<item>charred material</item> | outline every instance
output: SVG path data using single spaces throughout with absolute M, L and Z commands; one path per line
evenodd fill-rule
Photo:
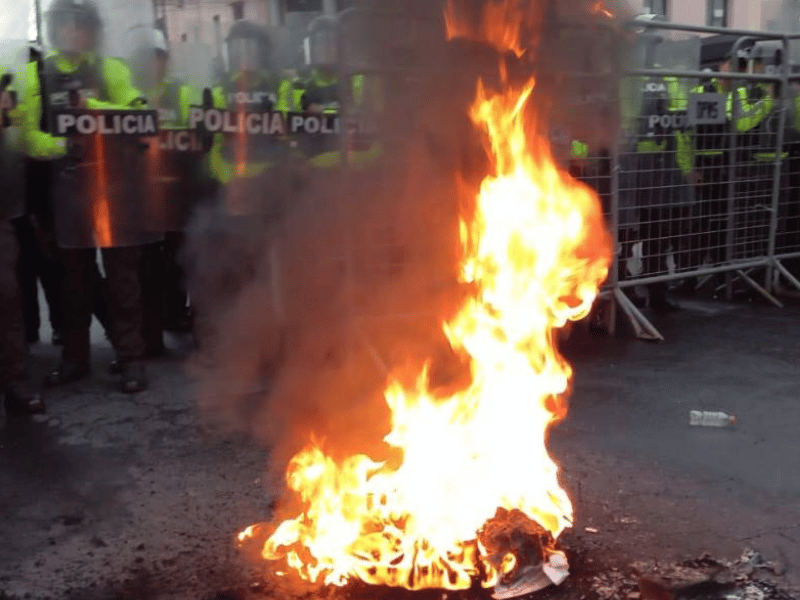
M 509 511 L 499 507 L 495 516 L 486 523 L 479 535 L 479 541 L 486 550 L 488 562 L 494 566 L 499 572 L 504 573 L 500 583 L 510 583 L 521 577 L 526 567 L 539 567 L 546 561 L 548 553 L 554 549 L 554 540 L 551 534 L 540 525 L 518 510 Z M 509 564 L 508 555 L 514 556 L 513 566 Z

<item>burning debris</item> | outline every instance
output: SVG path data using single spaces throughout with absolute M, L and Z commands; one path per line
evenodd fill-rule
M 494 589 L 493 597 L 500 600 L 522 596 L 544 588 L 552 584 L 560 584 L 568 574 L 568 566 L 566 556 L 562 552 L 555 550 L 555 540 L 550 533 L 519 510 L 508 511 L 500 507 L 494 517 L 487 522 L 478 536 L 479 543 L 485 549 L 486 561 L 503 574 Z
M 797 600 L 800 590 L 787 590 L 783 565 L 763 559 L 758 553 L 747 548 L 739 559 L 731 561 L 706 555 L 678 563 L 650 560 L 627 561 L 610 549 L 593 544 L 585 545 L 577 535 L 564 536 L 563 549 L 570 559 L 572 574 L 557 588 L 544 572 L 541 556 L 553 539 L 536 526 L 525 523 L 524 516 L 509 518 L 510 511 L 499 520 L 495 517 L 489 521 L 481 534 L 481 539 L 526 555 L 491 591 L 474 586 L 466 590 L 451 591 L 431 590 L 413 591 L 354 582 L 343 588 L 331 587 L 321 591 L 319 596 L 332 600 L 480 600 L 522 598 L 533 600 Z M 283 585 L 283 579 L 271 577 L 259 578 L 249 586 L 249 594 L 242 594 L 241 600 L 260 600 L 276 598 L 295 600 L 308 597 L 304 592 Z M 548 554 L 558 562 L 565 555 L 558 551 Z M 512 522 L 530 534 L 525 535 L 513 530 Z
M 572 524 L 572 503 L 558 482 L 558 467 L 545 448 L 549 428 L 565 416 L 572 369 L 558 353 L 555 333 L 569 321 L 586 317 L 609 270 L 610 241 L 596 194 L 560 169 L 550 151 L 548 134 L 533 100 L 537 83 L 532 73 L 526 82 L 510 82 L 499 60 L 499 90 L 479 79 L 470 117 L 482 136 L 491 164 L 477 189 L 463 181 L 458 190 L 463 208 L 460 223 L 462 253 L 460 280 L 468 294 L 457 311 L 442 327 L 453 352 L 468 361 L 469 382 L 445 395 L 430 388 L 430 359 L 410 378 L 392 372 L 384 396 L 391 413 L 391 431 L 383 438 L 392 460 L 357 453 L 337 461 L 317 443 L 310 444 L 290 461 L 285 480 L 299 502 L 299 514 L 276 525 L 260 552 L 275 570 L 317 585 L 343 586 L 354 581 L 418 590 L 432 588 L 463 591 L 478 583 L 485 588 L 495 587 L 498 599 L 523 594 L 564 580 L 567 573 L 566 557 L 554 549 L 555 539 Z M 487 4 L 480 31 L 500 52 L 535 52 L 536 35 L 524 40 L 523 25 L 531 26 L 527 8 L 510 0 L 498 11 L 498 2 Z M 460 37 L 471 25 L 459 21 L 458 2 L 448 2 L 447 33 Z M 522 476 L 515 461 L 524 456 L 527 471 Z M 240 543 L 247 543 L 252 528 L 239 535 Z

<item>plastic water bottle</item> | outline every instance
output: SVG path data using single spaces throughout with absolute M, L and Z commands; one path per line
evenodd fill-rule
M 736 424 L 736 417 L 723 412 L 691 410 L 690 413 L 690 425 L 694 426 L 715 427 L 728 427 Z

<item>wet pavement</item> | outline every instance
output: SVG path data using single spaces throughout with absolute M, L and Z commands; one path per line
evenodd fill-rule
M 800 308 L 686 300 L 681 312 L 653 317 L 667 341 L 657 344 L 576 329 L 566 348 L 576 374 L 568 418 L 552 432 L 550 446 L 576 509 L 575 528 L 563 539 L 567 550 L 580 548 L 581 560 L 615 565 L 693 559 L 707 552 L 718 559 L 734 559 L 750 547 L 781 567 L 775 581 L 784 589 L 800 588 L 800 348 L 797 343 Z M 208 598 L 220 590 L 247 587 L 259 570 L 246 564 L 233 545 L 234 536 L 243 526 L 267 519 L 274 493 L 263 480 L 270 451 L 243 436 L 219 430 L 197 412 L 194 385 L 182 367 L 191 345 L 186 338 L 168 336 L 169 355 L 150 366 L 151 390 L 133 397 L 117 392 L 106 366 L 113 356 L 102 336 L 96 335 L 92 379 L 47 394 L 48 414 L 30 421 L 11 421 L 0 433 L 0 598 Z M 689 427 L 689 410 L 719 410 L 735 414 L 739 422 L 732 430 Z M 57 362 L 57 349 L 43 342 L 32 347 L 33 370 L 38 378 Z M 524 476 L 524 457 L 520 457 L 520 476 Z

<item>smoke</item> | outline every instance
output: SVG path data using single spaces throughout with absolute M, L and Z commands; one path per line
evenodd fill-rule
M 580 139 L 597 149 L 608 148 L 617 126 L 614 102 L 618 88 L 619 60 L 625 40 L 617 24 L 631 15 L 624 2 L 577 0 L 506 1 L 523 19 L 522 53 L 500 51 L 478 35 L 484 9 L 500 3 L 460 0 L 454 4 L 477 34 L 450 41 L 445 40 L 442 4 L 428 0 L 381 2 L 380 15 L 364 1 L 364 12 L 347 20 L 349 41 L 344 50 L 353 71 L 381 84 L 372 105 L 385 152 L 380 162 L 339 172 L 318 172 L 293 162 L 275 173 L 273 194 L 286 211 L 280 219 L 226 218 L 216 204 L 199 212 L 191 228 L 189 250 L 193 274 L 193 300 L 199 308 L 200 350 L 191 372 L 197 379 L 201 408 L 228 426 L 247 431 L 272 449 L 271 475 L 280 480 L 288 459 L 314 438 L 335 458 L 358 452 L 385 459 L 382 438 L 389 430 L 389 412 L 381 397 L 389 378 L 415 376 L 424 362 L 431 361 L 432 387 L 451 388 L 464 380 L 464 363 L 450 351 L 440 326 L 457 308 L 466 291 L 458 281 L 459 215 L 470 212 L 469 199 L 490 167 L 480 137 L 467 116 L 480 77 L 489 88 L 526 81 L 533 73 L 537 83 L 531 103 L 541 136 L 558 130 L 569 139 Z
M 35 39 L 35 19 L 33 3 L 30 1 L 22 1 L 12 3 L 4 7 L 4 12 L 2 20 L 0 20 L 0 42 L 11 40 L 25 41 Z

